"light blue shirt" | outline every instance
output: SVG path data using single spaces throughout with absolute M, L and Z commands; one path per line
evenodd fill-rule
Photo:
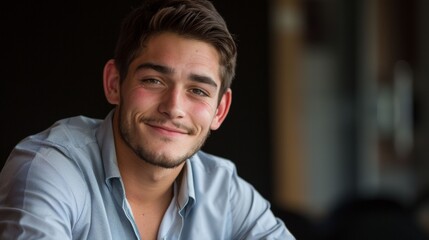
M 36 135 L 28 137 L 15 147 L 0 174 L 0 239 L 76 239 L 107 240 L 111 239 L 122 240 L 139 239 L 139 233 L 126 197 L 123 184 L 117 164 L 112 128 L 112 113 L 103 121 L 80 116 L 59 121 L 48 129 Z M 239 177 L 232 162 L 200 151 L 186 161 L 181 187 L 174 183 L 174 196 L 163 218 L 157 239 L 294 239 L 281 220 L 276 218 L 271 211 L 269 203 L 249 184 Z

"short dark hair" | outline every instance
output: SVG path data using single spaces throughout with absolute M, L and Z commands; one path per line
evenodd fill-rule
M 207 0 L 147 0 L 139 7 L 135 9 L 124 19 L 115 51 L 115 61 L 122 82 L 126 77 L 129 66 L 141 50 L 143 46 L 150 36 L 163 32 L 172 32 L 187 37 L 203 41 L 212 45 L 218 51 L 220 58 L 220 75 L 221 79 L 220 98 L 230 86 L 235 75 L 235 70 L 237 54 L 237 49 L 233 38 L 228 29 L 224 20 L 217 11 L 211 2 Z

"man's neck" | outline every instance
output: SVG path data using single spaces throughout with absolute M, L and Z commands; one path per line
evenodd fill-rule
M 129 158 L 119 159 L 118 157 L 118 165 L 125 188 L 126 194 L 128 199 L 132 199 L 141 202 L 156 202 L 168 197 L 171 201 L 173 190 L 173 183 L 179 175 L 182 170 L 184 164 L 172 169 L 166 169 L 149 164 L 140 159 L 135 159 L 133 160 Z

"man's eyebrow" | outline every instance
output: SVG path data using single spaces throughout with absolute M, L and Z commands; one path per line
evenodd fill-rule
M 191 74 L 190 77 L 191 80 L 196 82 L 205 83 L 203 84 L 208 84 L 216 88 L 218 87 L 217 83 L 210 77 L 202 75 L 195 74 Z
M 158 64 L 150 63 L 144 63 L 137 66 L 136 71 L 140 70 L 141 69 L 151 69 L 164 74 L 170 74 L 174 73 L 174 69 L 170 68 L 170 67 Z

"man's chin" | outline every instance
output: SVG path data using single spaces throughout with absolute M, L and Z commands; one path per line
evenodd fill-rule
M 142 158 L 145 162 L 157 167 L 168 169 L 173 169 L 178 167 L 182 165 L 188 158 L 188 157 L 183 158 L 179 159 L 171 160 L 173 159 L 166 159 L 165 157 L 162 159 L 158 159 Z

